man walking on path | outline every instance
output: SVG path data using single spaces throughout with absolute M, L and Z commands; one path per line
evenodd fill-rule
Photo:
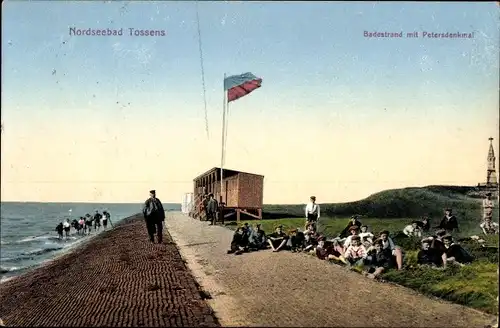
M 210 225 L 215 225 L 216 223 L 218 208 L 218 204 L 216 200 L 215 201 L 214 196 L 211 192 L 211 194 L 209 194 L 209 199 L 206 206 L 207 220 L 209 220 L 211 221 Z
M 154 243 L 154 238 L 155 232 L 157 235 L 158 243 L 162 243 L 162 238 L 163 222 L 165 219 L 165 212 L 161 202 L 156 196 L 155 190 L 150 190 L 150 197 L 146 200 L 144 205 L 143 212 L 146 223 L 147 230 L 150 238 L 150 241 Z
M 305 212 L 306 219 L 305 230 L 309 224 L 313 224 L 316 229 L 317 232 L 318 230 L 318 223 L 320 216 L 320 208 L 318 204 L 316 204 L 316 199 L 315 195 L 310 197 L 310 202 L 306 205 Z

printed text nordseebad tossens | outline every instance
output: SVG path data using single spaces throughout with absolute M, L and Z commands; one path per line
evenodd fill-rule
M 85 29 L 81 29 L 74 27 L 69 27 L 69 35 L 72 36 L 121 36 L 125 35 L 132 36 L 166 36 L 165 30 L 142 29 L 130 28 L 110 29 L 112 28 L 100 29 L 95 29 L 89 28 Z

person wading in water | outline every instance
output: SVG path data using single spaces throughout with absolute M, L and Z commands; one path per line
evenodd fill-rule
M 66 220 L 63 224 L 66 239 L 68 238 L 70 233 L 71 225 L 68 218 L 67 220 L 66 218 Z
M 156 196 L 155 190 L 150 190 L 150 198 L 147 199 L 144 205 L 143 212 L 146 223 L 147 230 L 149 235 L 150 241 L 154 243 L 154 238 L 155 232 L 157 235 L 158 243 L 162 243 L 162 238 L 163 222 L 165 218 L 165 212 L 161 202 Z

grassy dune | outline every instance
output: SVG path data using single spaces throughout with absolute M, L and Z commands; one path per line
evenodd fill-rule
M 481 235 L 479 226 L 481 215 L 481 199 L 469 197 L 474 188 L 465 187 L 430 186 L 421 188 L 407 188 L 380 192 L 360 201 L 336 204 L 321 204 L 322 217 L 321 230 L 328 236 L 335 236 L 345 227 L 351 215 L 356 214 L 362 215 L 361 222 L 369 226 L 369 230 L 375 233 L 388 229 L 393 234 L 401 230 L 414 219 L 427 215 L 431 218 L 431 226 L 437 225 L 442 217 L 444 208 L 452 207 L 458 219 L 462 236 Z M 498 251 L 487 251 L 472 243 L 464 242 L 463 246 L 477 258 L 474 263 L 463 268 L 451 267 L 443 271 L 416 267 L 416 258 L 420 241 L 411 239 L 395 240 L 405 251 L 405 263 L 408 269 L 403 271 L 390 271 L 384 274 L 384 279 L 419 291 L 425 294 L 438 297 L 494 314 L 498 314 L 498 307 L 496 299 L 498 295 Z M 287 230 L 298 227 L 303 228 L 304 222 L 303 205 L 264 205 L 264 218 L 261 222 L 265 231 L 272 231 L 279 223 Z M 498 247 L 498 236 L 487 237 L 487 245 Z M 498 209 L 494 209 L 494 221 L 498 222 Z M 256 221 L 243 221 L 251 224 Z

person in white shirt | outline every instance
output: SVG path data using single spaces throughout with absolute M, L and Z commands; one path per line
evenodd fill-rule
M 495 222 L 493 222 L 491 216 L 487 216 L 489 217 L 485 217 L 483 223 L 480 224 L 480 227 L 485 235 L 496 234 L 500 233 L 499 232 L 499 224 L 498 224 Z
M 483 198 L 483 206 L 482 204 L 483 210 L 483 218 L 493 215 L 492 214 L 494 206 L 494 202 L 492 198 L 491 199 L 492 194 L 490 193 L 489 192 L 484 200 Z
M 68 238 L 69 236 L 71 225 L 69 221 L 69 220 L 68 218 L 65 222 L 64 220 L 63 226 L 65 233 L 65 237 Z
M 403 254 L 402 250 L 399 246 L 395 245 L 393 241 L 389 236 L 389 231 L 385 230 L 381 232 L 380 233 L 379 237 L 382 242 L 383 249 L 390 249 L 394 259 L 395 259 L 397 266 L 397 270 L 402 270 L 403 266 Z
M 305 228 L 306 229 L 309 224 L 313 224 L 316 229 L 316 231 L 318 231 L 318 227 L 317 226 L 320 216 L 320 206 L 316 203 L 316 199 L 315 195 L 310 197 L 310 202 L 306 205 L 305 212 L 306 221 Z
M 419 226 L 417 221 L 413 221 L 411 225 L 407 225 L 403 230 L 403 232 L 406 236 L 411 237 L 417 237 L 421 238 L 422 236 L 422 232 Z
M 344 241 L 344 250 L 346 250 L 351 244 L 352 239 L 354 236 L 358 236 L 359 230 L 360 229 L 356 226 L 351 226 L 349 230 L 350 234 Z
M 361 239 L 362 240 L 366 238 L 367 238 L 371 245 L 372 243 L 373 245 L 373 241 L 374 235 L 370 232 L 368 232 L 368 226 L 364 225 L 362 225 L 360 229 L 361 229 L 361 233 L 360 231 L 359 235 Z

